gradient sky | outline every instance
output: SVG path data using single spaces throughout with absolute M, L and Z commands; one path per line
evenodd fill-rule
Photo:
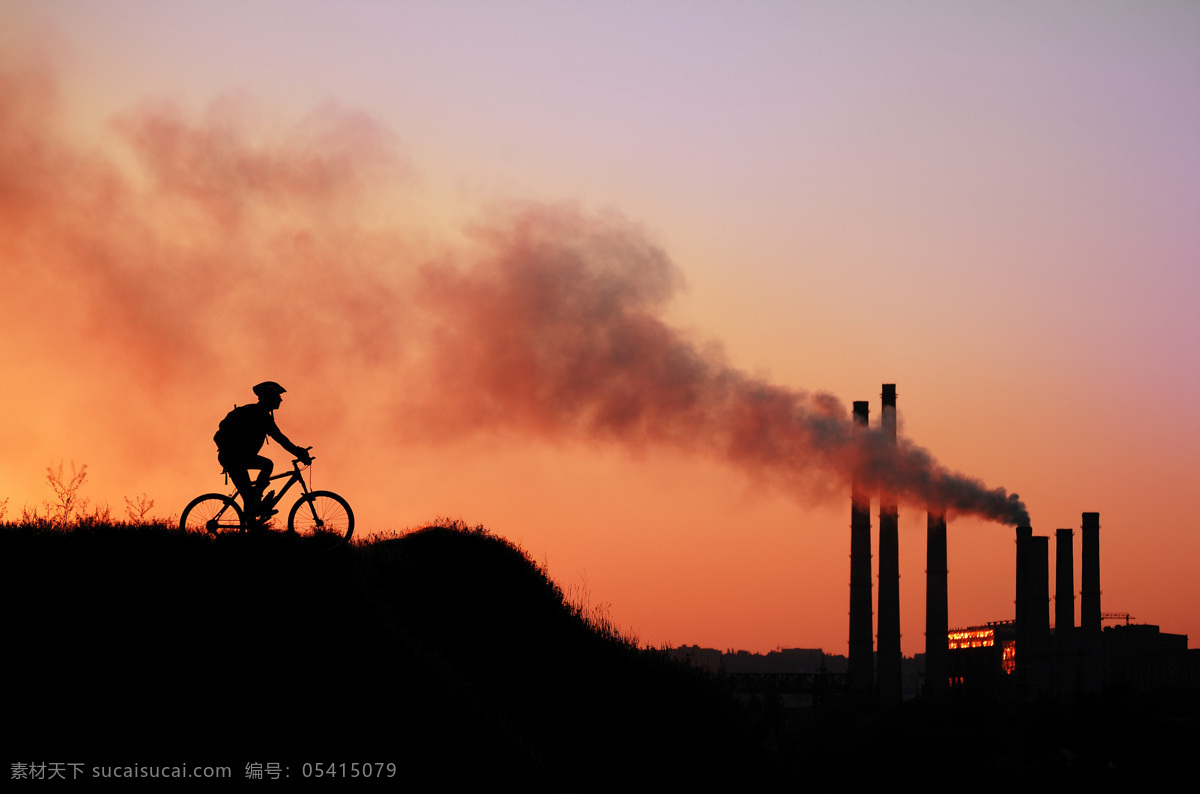
M 289 390 L 277 421 L 294 442 L 316 447 L 315 484 L 347 496 L 364 532 L 416 527 L 442 516 L 481 524 L 519 543 L 574 595 L 602 608 L 643 641 L 765 651 L 777 647 L 847 648 L 849 492 L 791 487 L 772 474 L 649 437 L 584 434 L 505 415 L 511 401 L 480 408 L 469 364 L 433 358 L 447 334 L 515 324 L 479 303 L 438 302 L 421 274 L 462 273 L 514 246 L 516 218 L 532 218 L 590 256 L 631 241 L 672 263 L 652 311 L 713 360 L 782 388 L 870 402 L 877 423 L 881 383 L 898 383 L 901 431 L 951 469 L 1022 495 L 1038 535 L 1079 525 L 1081 511 L 1101 512 L 1103 608 L 1200 638 L 1200 410 L 1200 5 L 1193 2 L 160 2 L 0 0 L 0 268 L 6 309 L 0 314 L 0 493 L 9 516 L 48 497 L 44 467 L 72 460 L 89 465 L 87 495 L 121 513 L 125 497 L 148 493 L 160 514 L 177 514 L 193 495 L 223 488 L 210 438 L 220 417 L 260 379 L 280 380 Z M 950 625 L 1013 617 L 1014 531 L 973 517 L 950 520 Z M 909 505 L 900 516 L 903 651 L 923 650 L 924 513 Z

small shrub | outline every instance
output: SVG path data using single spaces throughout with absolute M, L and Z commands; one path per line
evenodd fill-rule
M 61 459 L 57 471 L 47 466 L 47 483 L 54 493 L 55 501 L 48 501 L 44 503 L 47 510 L 47 518 L 61 526 L 65 526 L 78 514 L 85 514 L 89 503 L 86 498 L 82 498 L 79 493 L 87 478 L 87 465 L 83 464 L 78 470 L 72 460 L 71 476 L 67 478 L 64 473 Z M 107 515 L 107 506 L 104 511 Z
M 150 522 L 149 511 L 154 507 L 154 499 L 149 499 L 145 493 L 144 493 L 134 500 L 125 497 L 127 521 L 130 525 L 139 526 L 143 526 Z

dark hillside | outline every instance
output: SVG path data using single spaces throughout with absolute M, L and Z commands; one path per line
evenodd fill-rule
M 399 783 L 426 790 L 508 783 L 523 791 L 742 789 L 758 785 L 970 780 L 1141 781 L 1185 761 L 1200 734 L 1194 691 L 1036 703 L 960 699 L 885 710 L 851 698 L 831 698 L 820 708 L 786 713 L 775 703 L 750 715 L 716 680 L 590 626 L 525 554 L 499 537 L 463 528 L 430 528 L 395 539 L 320 554 L 293 546 L 280 536 L 210 542 L 165 528 L 84 527 L 65 532 L 9 526 L 0 528 L 0 565 L 5 623 L 4 761 L 26 763 L 225 765 L 240 779 L 249 762 L 282 764 L 298 780 L 304 763 L 395 763 Z
M 247 762 L 396 762 L 408 778 L 452 785 L 508 781 L 533 789 L 592 789 L 617 785 L 770 782 L 775 776 L 741 709 L 709 677 L 592 629 L 564 600 L 561 592 L 519 549 L 480 530 L 432 528 L 395 539 L 319 555 L 294 548 L 279 537 L 211 543 L 161 528 L 101 527 L 62 532 L 12 528 L 0 532 L 10 682 L 4 721 L 19 737 L 7 745 L 9 760 L 103 763 L 215 763 L 242 769 Z

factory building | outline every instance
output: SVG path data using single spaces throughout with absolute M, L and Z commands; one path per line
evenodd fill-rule
M 1034 536 L 1030 527 L 1016 528 L 1016 620 L 949 630 L 949 687 L 994 691 L 1026 698 L 1048 696 L 1066 697 L 1116 687 L 1137 690 L 1161 687 L 1195 687 L 1200 685 L 1200 654 L 1189 652 L 1187 635 L 1162 633 L 1156 625 L 1129 624 L 1129 616 L 1103 615 L 1100 604 L 1099 513 L 1082 513 L 1082 576 L 1080 625 L 1075 626 L 1073 582 L 1073 528 L 1056 530 L 1056 590 L 1053 628 L 1050 622 L 1048 537 Z M 1102 627 L 1102 620 L 1124 617 L 1126 624 Z
M 938 699 L 957 687 L 1001 690 L 1016 697 L 1067 696 L 1081 692 L 1098 692 L 1107 687 L 1200 686 L 1200 651 L 1188 652 L 1186 635 L 1164 634 L 1154 625 L 1101 626 L 1108 617 L 1101 612 L 1099 513 L 1084 512 L 1080 526 L 1081 546 L 1080 621 L 1075 623 L 1074 528 L 1061 528 L 1055 534 L 1056 589 L 1052 624 L 1049 582 L 1050 537 L 1034 535 L 1032 526 L 1017 526 L 1015 619 L 956 629 L 948 628 L 947 533 L 945 516 L 932 507 L 927 512 L 926 613 L 923 696 Z M 872 695 L 890 705 L 915 694 L 901 683 L 897 497 L 879 492 L 878 647 L 872 648 L 872 557 L 870 503 L 872 495 L 857 481 L 851 483 L 851 550 L 849 643 L 849 688 Z M 881 428 L 885 437 L 896 443 L 896 384 L 883 384 Z M 869 404 L 860 400 L 852 405 L 855 426 L 865 430 L 868 424 Z

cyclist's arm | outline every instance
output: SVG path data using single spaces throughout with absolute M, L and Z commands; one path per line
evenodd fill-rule
M 292 443 L 279 429 L 276 424 L 272 421 L 268 430 L 270 437 L 287 450 L 295 457 L 303 460 L 309 458 L 309 453 L 304 449 Z

